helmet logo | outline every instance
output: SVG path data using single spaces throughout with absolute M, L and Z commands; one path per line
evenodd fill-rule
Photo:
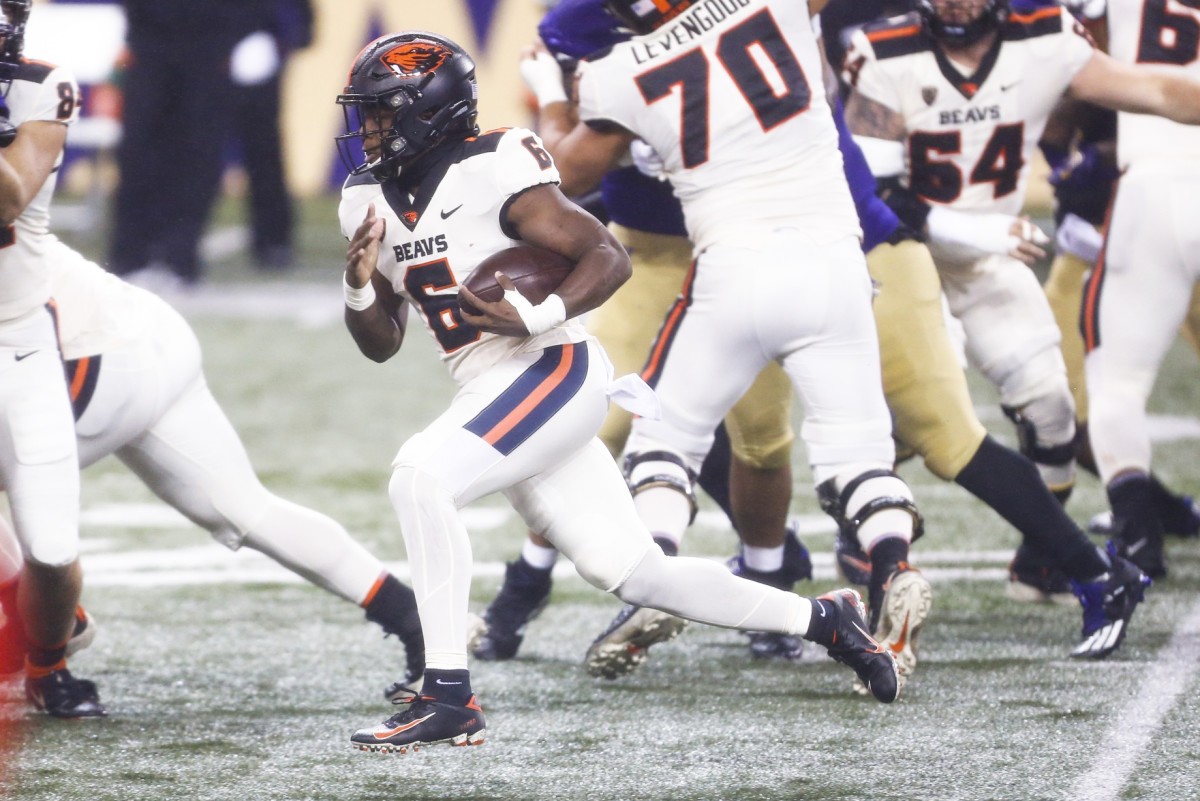
M 441 44 L 427 41 L 415 41 L 401 44 L 389 50 L 380 57 L 381 62 L 397 76 L 410 76 L 419 75 L 435 71 L 448 61 L 455 53 Z

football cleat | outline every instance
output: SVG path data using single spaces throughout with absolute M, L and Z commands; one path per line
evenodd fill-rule
M 1070 653 L 1070 657 L 1084 659 L 1104 659 L 1118 648 L 1126 635 L 1128 624 L 1138 604 L 1144 600 L 1144 591 L 1152 582 L 1135 564 L 1118 556 L 1114 545 L 1109 543 L 1111 568 L 1100 580 L 1093 582 L 1072 582 L 1083 611 L 1082 640 Z
M 891 703 L 898 697 L 900 689 L 900 675 L 896 659 L 891 651 L 880 644 L 867 632 L 866 613 L 860 594 L 856 590 L 845 588 L 819 596 L 819 600 L 826 600 L 833 604 L 837 615 L 832 642 L 826 645 L 830 657 L 854 670 L 858 679 L 877 700 L 884 703 Z
M 645 660 L 649 647 L 675 638 L 687 627 L 688 621 L 659 610 L 627 604 L 590 646 L 585 657 L 586 670 L 591 676 L 613 679 L 634 672 Z
M 25 687 L 26 697 L 33 706 L 53 717 L 65 719 L 74 719 L 102 717 L 108 715 L 100 701 L 95 683 L 89 680 L 77 679 L 64 667 L 40 678 L 26 678 Z
M 757 632 L 745 632 L 749 639 L 749 648 L 752 658 L 763 660 L 801 661 L 803 657 L 804 642 L 802 638 L 781 633 L 755 631 Z
M 423 746 L 445 743 L 455 746 L 478 745 L 484 743 L 485 719 L 475 696 L 464 706 L 445 704 L 425 695 L 413 695 L 395 702 L 407 704 L 407 708 L 376 726 L 358 731 L 350 738 L 353 748 L 367 752 L 406 754 L 410 750 L 415 752 Z
M 487 661 L 499 661 L 511 659 L 516 656 L 529 623 L 541 613 L 549 601 L 551 589 L 551 571 L 534 569 L 523 558 L 506 564 L 505 578 L 500 590 L 484 612 L 481 624 L 477 623 L 470 628 L 468 650 L 477 658 Z
M 847 534 L 839 530 L 835 543 L 835 559 L 839 572 L 845 580 L 854 585 L 865 586 L 870 585 L 872 570 L 872 564 L 870 558 L 862 549 L 852 534 Z
M 1032 603 L 1053 603 L 1065 605 L 1074 605 L 1076 600 L 1069 578 L 1060 568 L 1043 563 L 1024 545 L 1020 545 L 1009 565 L 1009 577 L 1006 589 L 1006 595 L 1010 600 Z
M 790 592 L 798 581 L 812 580 L 813 570 L 811 556 L 797 535 L 798 521 L 792 520 L 788 524 L 785 534 L 782 566 L 776 571 L 761 571 L 746 567 L 742 553 L 729 559 L 726 563 L 732 573 L 751 580 Z M 788 661 L 797 661 L 803 658 L 804 639 L 777 632 L 745 632 L 748 638 L 751 656 L 755 659 L 778 659 Z
M 879 644 L 890 651 L 896 660 L 900 675 L 901 688 L 914 671 L 917 663 L 918 636 L 932 608 L 933 596 L 930 584 L 920 571 L 903 561 L 885 584 L 876 627 L 873 635 Z

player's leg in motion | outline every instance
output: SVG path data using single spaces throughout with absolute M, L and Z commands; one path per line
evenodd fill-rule
M 1114 539 L 1119 551 L 1152 576 L 1166 575 L 1162 549 L 1163 526 L 1155 508 L 1154 489 L 1150 479 L 1151 447 L 1146 421 L 1146 405 L 1156 374 L 1180 324 L 1186 319 L 1193 288 L 1200 274 L 1195 254 L 1199 241 L 1184 217 L 1198 210 L 1194 195 L 1200 180 L 1194 169 L 1169 176 L 1145 169 L 1128 171 L 1119 184 L 1103 258 L 1094 270 L 1085 290 L 1084 335 L 1087 349 L 1086 368 L 1091 411 L 1090 435 L 1096 460 L 1113 511 Z
M 70 405 L 59 355 L 54 321 L 49 311 L 41 311 L 4 326 L 0 335 L 0 480 L 8 491 L 14 527 L 22 549 L 23 567 L 15 595 L 19 619 L 29 644 L 25 659 L 26 695 L 36 707 L 55 717 L 72 718 L 104 716 L 94 683 L 75 678 L 66 667 L 66 648 L 74 630 L 83 577 L 78 561 L 79 465 Z
M 1065 500 L 1074 485 L 1074 405 L 1059 344 L 1059 333 L 1044 293 L 1030 270 L 1009 257 L 991 256 L 971 262 L 938 261 L 938 270 L 952 314 L 964 324 L 968 359 L 996 386 L 1005 412 L 1016 424 L 1022 452 L 1036 464 L 1045 482 L 1060 500 Z
M 238 435 L 209 390 L 201 372 L 199 346 L 187 325 L 174 311 L 164 308 L 156 320 L 154 340 L 103 355 L 93 398 L 78 421 L 81 458 L 86 465 L 112 451 L 160 497 L 229 548 L 250 547 L 325 590 L 364 608 L 367 619 L 401 640 L 406 650 L 405 685 L 419 679 L 424 660 L 420 626 L 411 589 L 399 582 L 334 519 L 271 494 L 258 479 Z
M 602 306 L 589 313 L 586 323 L 589 331 L 602 343 L 617 376 L 640 371 L 663 317 L 674 301 L 686 277 L 691 258 L 691 246 L 687 237 L 639 231 L 611 223 L 610 229 L 629 253 L 634 268 L 631 277 Z M 531 533 L 517 558 L 506 565 L 505 577 L 499 592 L 470 630 L 470 651 L 478 658 L 491 661 L 514 658 L 522 642 L 527 625 L 543 610 L 550 597 L 552 570 L 558 553 L 546 540 Z M 631 424 L 631 413 L 612 403 L 598 435 L 616 458 L 622 452 Z M 673 544 L 665 540 L 659 544 L 670 551 Z M 679 633 L 674 624 L 663 632 Z
M 1096 475 L 1097 469 L 1090 445 L 1083 339 L 1080 333 L 1080 316 L 1085 278 L 1093 266 L 1101 244 L 1101 234 L 1084 221 L 1069 214 L 1060 227 L 1057 237 L 1059 252 L 1051 266 L 1044 289 L 1061 333 L 1061 346 L 1076 407 L 1076 456 L 1079 465 Z M 1190 496 L 1177 493 L 1166 486 L 1152 471 L 1149 476 L 1156 511 L 1165 533 L 1189 538 L 1200 536 L 1200 508 Z M 1189 314 L 1181 331 L 1199 353 L 1200 347 L 1200 293 L 1199 289 L 1193 293 Z M 1112 512 L 1103 512 L 1093 517 L 1088 526 L 1093 534 L 1112 535 Z M 1094 246 L 1085 241 L 1089 227 L 1094 239 Z

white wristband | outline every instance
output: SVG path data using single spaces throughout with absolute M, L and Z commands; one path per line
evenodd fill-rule
M 949 209 L 939 206 L 933 206 L 927 219 L 927 224 L 931 240 L 968 246 L 989 253 L 1006 255 L 1020 244 L 1020 239 L 1010 233 L 1014 220 L 1013 216 L 996 213 L 968 213 Z
M 560 297 L 556 294 L 551 294 L 541 303 L 536 306 L 532 304 L 516 290 L 505 290 L 505 298 L 517 311 L 532 337 L 546 332 L 565 321 L 566 317 L 565 305 Z
M 1103 245 L 1103 236 L 1092 224 L 1074 214 L 1068 213 L 1058 227 L 1056 231 L 1056 243 L 1059 251 L 1074 255 L 1093 266 Z
M 537 99 L 539 108 L 544 108 L 554 102 L 566 102 L 568 98 L 563 85 L 563 73 L 554 57 L 546 52 L 538 52 L 536 56 L 523 59 L 519 66 L 520 75 Z
M 373 305 L 376 299 L 376 293 L 373 285 L 373 281 L 369 280 L 363 288 L 356 288 L 349 285 L 343 272 L 343 288 L 345 304 L 348 308 L 357 311 L 362 311 Z

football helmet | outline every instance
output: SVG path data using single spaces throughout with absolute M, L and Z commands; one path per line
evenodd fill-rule
M 350 70 L 347 86 L 335 101 L 343 107 L 347 132 L 335 138 L 343 160 L 354 175 L 370 172 L 381 180 L 397 175 L 399 171 L 452 138 L 464 138 L 478 133 L 475 64 L 463 48 L 443 36 L 423 31 L 409 31 L 385 35 L 368 44 L 358 55 Z M 368 121 L 377 127 L 367 130 Z
M 951 20 L 939 15 L 935 0 L 916 0 L 917 9 L 923 19 L 926 29 L 935 39 L 952 47 L 964 47 L 975 43 L 992 31 L 999 29 L 1007 19 L 1010 11 L 1009 0 L 959 0 L 953 4 L 952 9 L 958 12 L 963 6 L 975 6 L 979 8 L 978 13 L 966 20 Z
M 696 0 L 606 0 L 605 4 L 609 12 L 626 28 L 638 35 L 648 33 L 658 28 L 688 9 L 694 4 Z
M 29 17 L 32 0 L 0 0 L 0 38 L 3 38 L 3 44 L 0 48 L 0 63 L 11 65 L 18 63 L 22 55 L 25 26 Z

